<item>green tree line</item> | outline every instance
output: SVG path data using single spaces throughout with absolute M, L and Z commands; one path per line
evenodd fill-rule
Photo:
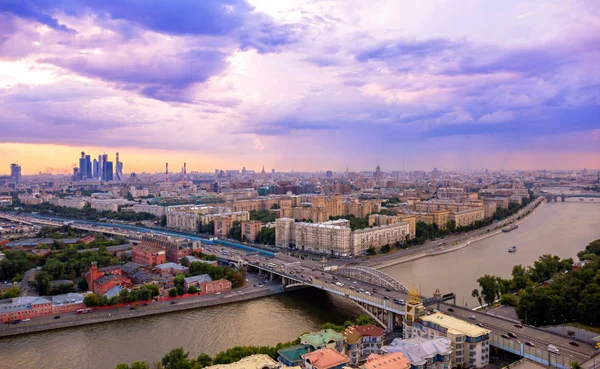
M 512 272 L 512 278 L 504 279 L 494 276 L 486 275 L 478 279 L 480 290 L 473 290 L 473 295 L 482 302 L 490 304 L 500 298 L 501 303 L 515 305 L 519 318 L 528 324 L 539 325 L 561 324 L 574 321 L 593 326 L 600 325 L 600 262 L 600 240 L 596 240 L 587 245 L 585 249 L 578 253 L 579 260 L 585 261 L 585 265 L 573 271 L 573 262 L 571 258 L 561 259 L 557 256 L 549 255 L 543 255 L 531 266 L 525 267 L 518 265 L 514 266 Z

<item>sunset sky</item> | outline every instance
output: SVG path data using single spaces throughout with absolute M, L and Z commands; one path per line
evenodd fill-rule
M 167 160 L 175 170 L 186 160 L 189 170 L 242 169 L 311 170 L 372 170 L 378 164 L 386 171 L 406 169 L 557 169 L 600 168 L 600 2 L 593 0 L 417 0 L 366 1 L 362 0 L 188 0 L 104 0 L 0 0 L 0 174 L 8 172 L 9 163 L 19 161 L 25 174 L 44 172 L 69 172 L 83 150 L 94 157 L 106 151 L 112 160 L 118 151 L 127 171 L 162 171 Z

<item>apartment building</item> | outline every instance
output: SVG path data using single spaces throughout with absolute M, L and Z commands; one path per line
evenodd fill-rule
M 132 210 L 136 213 L 149 213 L 155 216 L 156 217 L 161 217 L 165 215 L 166 213 L 166 207 L 157 205 L 137 204 L 132 207 Z
M 450 216 L 450 220 L 455 221 L 456 227 L 460 227 L 467 226 L 477 221 L 483 220 L 485 215 L 484 208 L 480 207 L 478 208 L 474 208 L 451 213 Z
M 262 228 L 262 222 L 258 221 L 242 221 L 241 225 L 242 231 L 242 239 L 247 240 L 252 242 L 256 240 L 258 234 Z
M 280 218 L 275 221 L 276 233 L 276 247 L 295 247 L 299 249 L 320 253 L 341 256 L 355 256 L 364 254 L 366 250 L 372 247 L 378 249 L 387 244 L 391 245 L 397 242 L 404 242 L 410 237 L 409 223 L 403 222 L 354 231 L 350 228 L 348 220 L 342 219 L 320 223 L 295 222 L 293 218 Z
M 420 323 L 413 322 L 413 326 L 417 326 L 420 328 L 411 330 L 416 336 L 404 338 L 427 338 L 432 339 L 439 336 L 446 337 L 451 341 L 452 350 L 454 354 L 449 366 L 450 367 L 460 366 L 480 368 L 489 364 L 490 351 L 489 344 L 490 331 L 467 322 L 439 312 L 429 315 L 419 317 Z
M 439 336 L 430 339 L 422 338 L 415 338 L 404 340 L 397 338 L 393 340 L 389 346 L 383 347 L 383 351 L 389 353 L 401 353 L 409 360 L 411 369 L 450 369 L 450 364 L 452 360 L 452 341 L 446 337 Z
M 177 263 L 185 256 L 189 256 L 196 251 L 200 251 L 201 245 L 199 241 L 193 241 L 188 239 L 157 235 L 151 234 L 153 235 L 145 235 L 141 238 L 143 243 L 161 248 L 166 251 L 166 257 L 167 261 Z

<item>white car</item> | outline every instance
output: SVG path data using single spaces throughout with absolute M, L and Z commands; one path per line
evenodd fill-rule
M 372 296 L 371 292 L 367 291 L 364 292 L 364 293 L 369 296 Z
M 22 320 L 23 322 L 27 322 L 31 320 L 30 318 L 26 318 Z
M 215 293 L 215 295 L 220 295 L 221 293 L 222 292 L 219 292 Z

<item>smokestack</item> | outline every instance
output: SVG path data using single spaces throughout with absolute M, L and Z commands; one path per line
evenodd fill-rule
M 184 161 L 184 171 L 183 169 L 184 175 L 184 182 L 187 182 L 187 175 L 186 168 L 186 164 Z
M 168 171 L 168 161 L 166 164 L 166 182 L 169 182 Z

